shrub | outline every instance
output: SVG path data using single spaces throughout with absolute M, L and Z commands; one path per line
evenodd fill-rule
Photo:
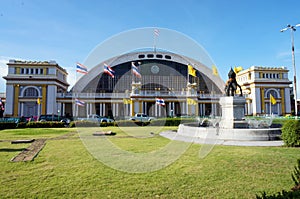
M 65 124 L 62 122 L 46 121 L 48 122 L 32 122 L 26 123 L 26 128 L 60 128 L 65 127 Z
M 263 192 L 261 195 L 261 196 L 256 195 L 256 198 L 259 199 L 279 199 L 300 198 L 300 159 L 297 160 L 297 164 L 294 168 L 294 171 L 292 175 L 292 180 L 294 181 L 295 185 L 291 190 L 292 191 L 288 191 L 282 190 L 282 192 L 279 192 L 275 194 L 269 195 L 266 194 L 266 192 Z
M 292 175 L 292 180 L 294 181 L 295 185 L 292 189 L 292 190 L 296 191 L 298 190 L 299 192 L 300 188 L 300 159 L 297 160 L 297 164 L 294 168 L 294 171 Z
M 19 122 L 16 127 L 17 128 L 26 128 L 27 123 L 25 122 Z
M 16 128 L 17 124 L 18 123 L 12 122 L 0 122 L 0 130 L 5 129 L 12 129 Z
M 256 199 L 287 199 L 300 198 L 300 191 L 288 191 L 282 190 L 282 192 L 278 192 L 277 194 L 267 195 L 264 191 L 261 196 L 256 195 Z
M 98 127 L 101 125 L 97 122 L 95 122 L 84 120 L 86 121 L 75 121 L 72 123 L 72 127 L 74 122 L 74 127 Z
M 71 128 L 77 127 L 75 125 L 75 121 L 71 121 L 69 125 L 70 129 Z
M 282 128 L 282 138 L 286 146 L 292 147 L 296 147 L 300 146 L 300 120 L 290 120 L 285 122 Z
M 118 121 L 113 123 L 114 126 L 137 126 L 135 125 L 142 126 L 146 126 L 150 124 L 150 122 L 140 122 L 128 120 L 120 120 Z

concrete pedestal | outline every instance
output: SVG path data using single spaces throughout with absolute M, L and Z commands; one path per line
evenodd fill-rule
M 246 102 L 245 97 L 236 97 L 229 96 L 227 97 L 221 97 L 219 101 L 222 111 L 222 116 L 219 125 L 220 128 L 230 129 L 237 128 L 246 128 L 248 123 L 243 120 L 243 119 L 245 115 L 245 104 Z

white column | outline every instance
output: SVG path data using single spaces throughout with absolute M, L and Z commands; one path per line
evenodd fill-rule
M 76 114 L 76 104 L 74 103 L 71 105 L 73 106 L 72 111 L 73 112 L 72 114 L 75 118 Z
M 20 105 L 20 112 L 21 110 L 20 116 L 24 116 L 24 109 L 23 111 L 24 106 L 24 102 L 21 102 Z
M 120 114 L 119 107 L 119 103 L 117 103 L 116 106 L 116 116 L 119 116 Z
M 104 102 L 103 105 L 103 111 L 102 115 L 103 117 L 106 113 L 106 109 L 105 111 L 106 107 Z
M 86 103 L 86 114 L 88 118 L 89 112 L 89 103 Z
M 99 104 L 99 110 L 100 108 L 99 113 L 99 115 L 102 116 L 103 115 L 102 112 L 102 103 Z
M 144 113 L 148 115 L 150 114 L 147 112 L 147 102 L 144 102 Z
M 62 108 L 61 112 L 64 117 L 65 115 L 65 103 L 62 103 Z M 40 113 L 40 112 L 39 111 L 39 113 Z
M 89 113 L 90 115 L 93 114 L 93 109 L 92 111 L 93 103 L 90 103 L 88 109 L 89 107 Z
M 285 107 L 285 113 L 291 113 L 291 105 L 290 96 L 290 92 L 289 88 L 285 88 L 284 91 L 284 99 L 285 105 L 284 103 Z
M 158 108 L 159 114 L 158 112 L 160 118 L 161 116 L 161 110 L 162 108 L 159 104 Z
M 262 113 L 263 109 L 262 111 L 261 104 L 261 95 L 260 88 L 251 88 L 252 97 L 253 109 L 253 113 L 254 115 Z M 263 111 L 266 113 L 266 110 Z
M 46 109 L 47 114 L 55 114 L 57 113 L 57 109 L 56 98 L 57 90 L 56 86 L 48 85 L 47 88 L 47 105 L 46 107 L 47 111 Z
M 175 102 L 172 102 L 172 104 L 173 116 L 174 118 L 176 111 Z
M 13 85 L 8 85 L 7 83 L 6 88 L 6 97 L 5 110 L 4 114 L 11 115 L 13 115 L 13 111 L 14 99 L 14 89 Z
M 203 112 L 202 106 L 201 102 L 200 104 L 199 102 L 199 115 L 202 116 L 203 114 L 203 113 L 202 110 Z
M 76 114 L 75 114 L 78 118 L 78 112 L 79 108 L 78 105 L 74 105 L 76 106 Z

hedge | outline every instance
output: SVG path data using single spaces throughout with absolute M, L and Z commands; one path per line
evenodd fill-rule
M 98 122 L 86 121 L 72 121 L 69 125 L 69 127 L 93 127 L 120 126 L 149 126 L 147 125 L 156 126 L 177 126 L 182 123 L 191 123 L 196 121 L 195 119 L 191 118 L 160 118 L 147 122 L 139 122 L 128 120 L 119 120 L 114 122 L 108 123 L 104 122 L 99 124 Z M 66 127 L 64 123 L 62 122 L 46 121 L 48 122 L 27 122 L 29 123 L 23 122 L 16 123 L 12 122 L 0 122 L 0 129 L 26 128 L 59 128 Z
M 9 122 L 1 122 L 0 125 L 0 129 L 6 129 L 23 128 L 60 128 L 65 127 L 65 124 L 62 122 L 54 122 L 51 121 L 47 122 L 27 122 L 29 123 L 21 122 L 17 123 Z
M 0 130 L 5 129 L 13 129 L 17 127 L 17 123 L 11 122 L 1 122 L 0 125 Z
M 290 120 L 285 122 L 282 128 L 282 135 L 281 133 L 282 141 L 283 139 L 285 145 L 291 147 L 299 147 L 300 145 L 300 120 Z

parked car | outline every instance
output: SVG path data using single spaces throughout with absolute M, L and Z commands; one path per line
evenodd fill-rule
M 139 113 L 135 114 L 135 116 L 130 118 L 130 120 L 138 122 L 149 122 L 154 119 L 153 117 L 149 117 L 148 115 L 142 113 Z
M 48 114 L 50 115 L 40 115 L 39 119 L 37 120 L 41 122 L 46 121 L 57 121 L 65 123 L 67 125 L 69 125 L 70 121 L 70 119 L 60 116 L 56 115 Z
M 100 123 L 105 123 L 114 122 L 114 120 L 106 117 L 100 116 L 96 114 L 91 114 L 93 115 L 90 115 L 86 118 L 79 118 L 76 120 L 85 121 L 94 121 L 94 122 L 96 121 Z

